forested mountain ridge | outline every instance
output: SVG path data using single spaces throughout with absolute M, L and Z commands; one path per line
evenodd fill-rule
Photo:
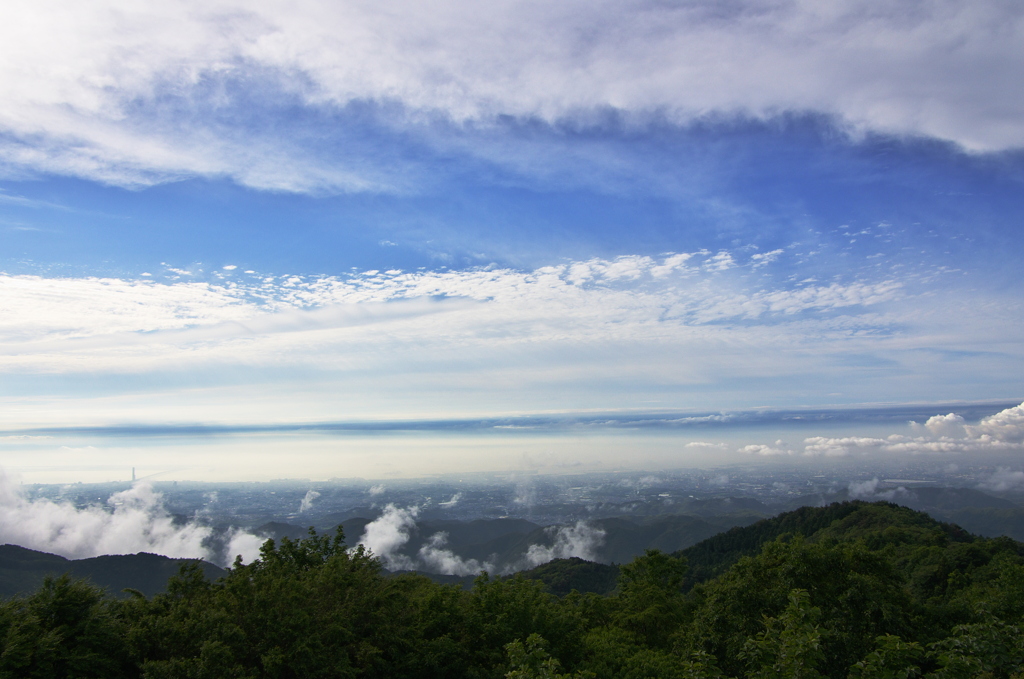
M 893 541 L 898 534 L 906 541 L 935 539 L 936 531 L 940 531 L 949 541 L 969 543 L 981 539 L 952 524 L 938 521 L 921 512 L 891 503 L 871 503 L 856 500 L 836 503 L 823 507 L 804 507 L 744 526 L 737 526 L 707 538 L 690 547 L 671 553 L 674 557 L 686 559 L 688 567 L 684 580 L 684 590 L 689 591 L 697 584 L 722 574 L 743 557 L 755 555 L 764 544 L 782 537 L 802 536 L 812 542 L 823 539 L 849 542 L 864 539 L 869 544 L 877 544 L 881 541 Z M 576 559 L 559 559 L 533 569 L 522 571 L 521 576 L 542 581 L 551 593 L 566 594 L 564 583 L 576 580 L 584 585 L 577 589 L 610 595 L 614 589 L 614 579 L 618 571 L 616 567 L 593 564 Z M 885 507 L 879 511 L 871 507 Z
M 151 596 L 164 591 L 169 578 L 177 573 L 182 565 L 197 560 L 189 559 L 175 559 L 155 554 L 143 553 L 128 555 L 109 555 L 75 560 L 14 545 L 0 545 L 0 597 L 9 597 L 19 593 L 27 593 L 38 589 L 47 575 L 58 576 L 66 573 L 74 577 L 88 580 L 93 584 L 108 591 L 112 596 L 127 596 L 122 594 L 123 589 L 134 589 Z M 199 566 L 208 578 L 216 579 L 226 574 L 225 570 L 207 562 L 199 562 Z
M 999 497 L 971 488 L 949 487 L 926 487 L 908 488 L 898 487 L 886 493 L 888 501 L 926 513 L 938 520 L 956 524 L 973 533 L 988 537 L 1008 536 L 1020 541 L 1024 540 L 1024 507 L 1003 497 Z M 796 499 L 787 509 L 796 509 L 802 506 L 822 506 L 859 499 L 852 496 L 847 488 L 833 493 L 806 496 Z
M 755 554 L 764 544 L 787 534 L 803 536 L 812 540 L 823 538 L 845 541 L 864 539 L 876 544 L 880 540 L 895 540 L 898 534 L 905 541 L 924 540 L 941 533 L 948 540 L 956 542 L 972 542 L 979 539 L 956 525 L 939 521 L 922 512 L 892 503 L 871 503 L 855 500 L 835 503 L 824 507 L 804 507 L 741 527 L 736 527 L 713 536 L 674 554 L 687 559 L 689 566 L 686 582 L 692 585 L 719 575 L 742 557 Z
M 1024 546 L 1007 538 L 984 539 L 894 504 L 847 503 L 783 516 L 733 535 L 734 546 L 718 551 L 734 563 L 686 592 L 686 558 L 653 550 L 620 568 L 615 594 L 548 594 L 541 583 L 522 576 L 505 579 L 478 578 L 472 590 L 439 585 L 417 575 L 387 576 L 371 553 L 346 547 L 342 533 L 265 544 L 260 560 L 232 568 L 224 578 L 211 583 L 194 564 L 169 582 L 166 594 L 115 601 L 83 581 L 49 580 L 38 592 L 0 604 L 0 677 L 467 677 L 578 677 L 643 679 L 686 677 L 989 677 L 1007 679 L 1024 671 Z

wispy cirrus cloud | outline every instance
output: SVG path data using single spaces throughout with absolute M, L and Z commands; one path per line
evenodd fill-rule
M 817 319 L 819 334 L 848 334 L 830 320 L 836 312 L 877 328 L 890 322 L 864 315 L 867 309 L 900 299 L 904 287 L 896 281 L 807 284 L 796 287 L 721 277 L 719 263 L 727 253 L 702 252 L 662 257 L 628 256 L 610 260 L 595 259 L 524 271 L 490 268 L 461 271 L 370 271 L 345 277 L 263 277 L 253 274 L 230 278 L 220 273 L 207 280 L 180 280 L 182 271 L 169 270 L 170 281 L 0 275 L 0 364 L 21 369 L 69 369 L 75 362 L 96 368 L 135 370 L 149 360 L 171 359 L 182 351 L 226 359 L 230 353 L 258 361 L 259 346 L 278 354 L 283 342 L 361 342 L 385 322 L 391 340 L 419 331 L 419 342 L 452 348 L 491 345 L 543 346 L 570 343 L 672 341 L 706 333 L 709 326 L 733 323 L 772 325 L 792 319 Z M 292 353 L 295 360 L 323 361 L 323 353 Z M 750 258 L 742 266 L 749 268 L 761 265 Z M 426 318 L 439 313 L 445 317 L 431 322 Z
M 11 410 L 6 419 L 11 429 L 53 423 L 58 413 L 67 426 L 153 422 L 153 412 L 174 413 L 161 421 L 252 422 L 332 421 L 342 412 L 377 419 L 490 417 L 508 412 L 636 409 L 636 398 L 676 411 L 695 409 L 687 394 L 701 392 L 702 409 L 808 405 L 800 395 L 830 382 L 845 389 L 840 402 L 870 402 L 879 390 L 913 399 L 963 399 L 963 384 L 978 384 L 967 396 L 991 399 L 991 384 L 1011 384 L 1014 365 L 1023 362 L 1014 306 L 977 305 L 971 297 L 935 299 L 911 277 L 796 282 L 771 276 L 786 256 L 768 266 L 741 249 L 583 260 L 526 270 L 492 267 L 454 271 L 369 270 L 348 276 L 272 276 L 226 268 L 209 272 L 169 269 L 138 280 L 0 275 L 0 369 L 14 386 L 33 376 L 65 376 L 88 381 L 81 395 L 62 394 L 61 403 L 92 404 L 84 411 L 43 405 Z M 143 406 L 131 394 L 159 384 L 174 407 Z M 822 455 L 851 448 L 852 442 L 821 441 Z M 95 412 L 98 385 L 117 400 Z M 679 425 L 718 421 L 720 414 L 681 418 Z M 179 384 L 205 384 L 203 393 L 178 393 Z M 734 265 L 725 271 L 709 265 L 726 253 Z M 769 444 L 761 453 L 793 448 Z M 243 384 L 261 385 L 251 392 L 237 389 Z M 633 426 L 619 418 L 614 427 Z

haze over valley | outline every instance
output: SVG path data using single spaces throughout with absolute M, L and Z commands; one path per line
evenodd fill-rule
M 247 563 L 257 558 L 264 540 L 301 539 L 311 528 L 329 535 L 341 527 L 350 546 L 363 545 L 390 571 L 414 571 L 472 579 L 482 571 L 502 575 L 573 557 L 606 564 L 625 563 L 653 548 L 675 553 L 721 532 L 804 506 L 820 506 L 852 500 L 891 502 L 929 513 L 935 519 L 955 523 L 980 536 L 1024 538 L 1024 472 L 1013 468 L 1024 431 L 1024 408 L 1015 405 L 971 421 L 955 413 L 933 416 L 921 423 L 904 423 L 908 433 L 881 438 L 806 436 L 799 454 L 782 444 L 747 444 L 742 464 L 664 470 L 542 473 L 535 469 L 507 472 L 441 474 L 425 478 L 290 480 L 235 483 L 146 479 L 130 482 L 14 485 L 7 479 L 0 508 L 0 526 L 12 544 L 73 559 L 147 551 L 176 558 L 199 558 L 227 568 L 238 555 Z M 700 443 L 725 452 L 725 444 Z M 983 406 L 965 412 L 987 412 Z

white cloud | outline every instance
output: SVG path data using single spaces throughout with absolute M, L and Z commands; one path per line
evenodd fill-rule
M 687 261 L 693 257 L 693 253 L 680 253 L 676 254 L 672 254 L 666 257 L 661 264 L 652 266 L 650 270 L 651 275 L 656 278 L 660 278 L 666 276 L 683 267 Z
M 871 480 L 862 482 L 851 482 L 848 486 L 849 496 L 854 499 L 860 499 L 872 501 L 884 500 L 887 501 L 905 501 L 914 497 L 913 493 L 909 492 L 904 487 L 900 486 L 886 490 L 878 491 L 879 481 L 878 477 Z
M 428 571 L 442 574 L 463 576 L 470 575 L 476 575 L 483 571 L 493 571 L 494 565 L 487 562 L 481 562 L 475 559 L 463 559 L 446 547 L 447 541 L 447 534 L 442 531 L 431 536 L 418 552 L 418 556 Z
M 231 288 L 199 283 L 159 284 L 149 280 L 135 281 L 104 278 L 50 278 L 0 275 L 0 337 L 7 341 L 23 338 L 31 340 L 76 338 L 119 332 L 142 332 L 183 328 L 195 325 L 239 321 L 252 316 L 253 310 Z
M 937 436 L 956 437 L 960 437 L 965 435 L 964 422 L 964 418 L 954 413 L 950 413 L 945 415 L 936 415 L 929 418 L 925 423 L 924 427 L 933 435 Z
M 996 492 L 1017 491 L 1024 490 L 1024 472 L 1020 471 L 1014 471 L 1008 468 L 1001 467 L 994 473 L 980 484 L 979 488 Z
M 623 390 L 709 389 L 720 396 L 715 407 L 729 407 L 728 383 L 771 383 L 771 400 L 784 404 L 781 390 L 819 391 L 823 381 L 865 385 L 858 395 L 865 400 L 891 386 L 932 394 L 931 385 L 948 382 L 927 352 L 991 347 L 981 358 L 967 357 L 954 366 L 962 380 L 1007 380 L 1007 363 L 1022 356 L 1021 330 L 1014 307 L 988 304 L 983 308 L 950 295 L 940 301 L 898 281 L 829 283 L 775 281 L 773 264 L 752 275 L 747 265 L 710 273 L 701 268 L 714 254 L 696 251 L 684 259 L 675 254 L 568 262 L 532 270 L 378 271 L 342 276 L 252 276 L 229 282 L 199 271 L 179 281 L 172 272 L 145 281 L 0 275 L 0 375 L 64 375 L 96 384 L 105 378 L 119 402 L 97 400 L 94 393 L 49 398 L 0 410 L 7 429 L 140 421 L 243 421 L 335 419 L 340 411 L 351 417 L 415 418 L 437 414 L 535 411 L 552 393 L 571 394 L 580 408 L 636 407 Z M 202 387 L 183 394 L 172 384 L 162 402 L 138 400 L 135 391 L 163 381 L 162 374 L 192 380 Z M 925 441 L 893 441 L 905 448 L 963 448 L 963 443 L 943 441 L 922 424 Z M 1011 423 L 987 422 L 993 441 L 1009 440 Z M 728 421 L 728 416 L 717 414 L 674 419 L 679 424 Z M 865 359 L 901 368 L 866 373 L 859 367 Z M 833 452 L 843 452 L 850 442 L 830 443 Z M 260 389 L 239 390 L 241 384 L 260 384 Z
M 687 443 L 685 447 L 690 448 L 703 448 L 723 450 L 727 448 L 726 444 L 700 441 L 693 441 Z
M 409 540 L 411 531 L 415 529 L 415 519 L 418 514 L 418 508 L 413 506 L 403 509 L 389 503 L 380 517 L 367 524 L 361 537 L 358 542 L 379 558 L 385 567 L 391 570 L 410 570 L 415 568 L 415 562 L 408 556 L 399 552 Z
M 764 253 L 756 253 L 751 256 L 752 268 L 759 268 L 767 265 L 777 260 L 783 253 L 783 249 L 777 249 L 772 251 Z
M 309 490 L 300 502 L 299 513 L 305 513 L 311 509 L 315 500 L 320 497 L 320 493 L 314 490 Z
M 848 489 L 850 496 L 855 498 L 874 495 L 874 494 L 879 482 L 878 478 L 871 479 L 873 480 L 862 482 L 851 482 Z
M 706 0 L 669 4 L 654 1 L 541 3 L 533 0 L 388 4 L 269 0 L 258 2 L 175 0 L 159 3 L 77 3 L 66 0 L 11 0 L 0 33 L 0 154 L 9 166 L 72 174 L 130 186 L 192 175 L 229 176 L 249 186 L 290 190 L 377 190 L 402 186 L 403 174 L 368 164 L 370 151 L 358 148 L 358 132 L 333 131 L 349 154 L 319 153 L 298 121 L 288 120 L 296 135 L 281 136 L 281 125 L 260 122 L 295 104 L 322 115 L 366 102 L 382 105 L 381 124 L 425 129 L 438 117 L 467 128 L 488 128 L 500 116 L 586 123 L 594 113 L 615 108 L 640 123 L 651 114 L 682 124 L 719 115 L 770 117 L 786 111 L 814 111 L 838 116 L 851 129 L 933 136 L 982 150 L 1024 146 L 1024 102 L 1018 84 L 1024 52 L 1020 6 L 996 0 L 879 4 L 864 0 L 818 3 L 807 0 L 748 0 L 727 4 Z M 246 96 L 236 95 L 232 82 L 246 82 Z
M 546 531 L 551 541 L 550 545 L 535 544 L 530 545 L 524 557 L 524 568 L 531 568 L 556 559 L 576 557 L 594 562 L 597 558 L 597 551 L 604 543 L 605 531 L 582 520 L 573 525 L 561 526 L 551 526 Z
M 680 268 L 680 255 L 669 255 L 660 261 L 647 257 L 620 257 L 613 260 L 592 260 L 525 271 L 505 269 L 450 272 L 367 272 L 349 277 L 292 277 L 282 280 L 267 278 L 250 282 L 187 282 L 0 275 L 0 369 L 141 369 L 146 361 L 222 355 L 229 360 L 259 354 L 262 347 L 280 357 L 284 333 L 292 333 L 299 342 L 340 332 L 349 340 L 359 337 L 358 327 L 385 324 L 423 329 L 424 317 L 443 312 L 447 319 L 432 331 L 449 339 L 526 342 L 661 337 L 693 327 L 730 319 L 753 320 L 874 305 L 896 299 L 900 286 L 891 282 L 743 291 Z M 727 253 L 719 253 L 706 261 L 723 262 Z M 301 359 L 303 352 L 290 352 L 292 359 Z
M 494 565 L 489 562 L 462 558 L 447 547 L 448 536 L 444 531 L 432 534 L 413 556 L 402 553 L 416 527 L 417 507 L 400 508 L 389 503 L 381 516 L 367 525 L 358 543 L 371 550 L 389 570 L 405 570 L 420 569 L 436 573 L 465 576 L 494 570 Z M 534 566 L 554 559 L 576 556 L 590 560 L 596 559 L 596 550 L 603 543 L 604 531 L 582 522 L 569 526 L 555 526 L 547 529 L 552 545 L 530 545 L 521 563 L 515 569 Z
M 991 439 L 1002 442 L 1019 442 L 1024 441 L 1024 404 L 1013 408 L 1007 409 L 989 417 L 982 419 L 978 425 L 965 427 L 968 433 L 972 437 Z
M 851 455 L 857 452 L 865 453 L 918 454 L 953 454 L 977 452 L 990 452 L 1009 449 L 1006 444 L 978 439 L 955 439 L 947 437 L 932 438 L 927 436 L 912 437 L 894 434 L 883 439 L 868 437 L 812 437 L 805 439 L 804 454 L 811 456 L 821 455 L 834 457 Z
M 389 570 L 404 570 L 423 569 L 431 572 L 452 575 L 474 575 L 483 570 L 493 570 L 493 564 L 472 559 L 463 559 L 447 548 L 447 534 L 443 532 L 436 533 L 429 537 L 413 557 L 402 552 L 416 526 L 416 518 L 419 512 L 418 507 L 412 506 L 402 509 L 393 504 L 388 504 L 381 516 L 366 525 L 363 536 L 357 541 L 372 552 Z
M 228 555 L 214 554 L 206 544 L 215 535 L 212 528 L 193 521 L 178 525 L 163 504 L 162 495 L 145 483 L 137 483 L 127 490 L 111 494 L 105 507 L 97 505 L 79 508 L 69 503 L 41 499 L 27 500 L 18 486 L 0 472 L 0 534 L 5 542 L 74 559 L 78 559 L 110 554 L 154 553 L 176 558 L 197 558 L 228 565 L 238 553 L 248 562 L 257 556 L 262 539 L 240 530 L 234 530 L 228 537 Z
M 963 417 L 953 413 L 931 416 L 924 425 L 910 422 L 911 431 L 924 434 L 919 436 L 907 436 L 903 434 L 892 434 L 884 438 L 870 437 L 809 437 L 804 440 L 804 454 L 810 456 L 846 456 L 857 452 L 899 454 L 948 454 L 1002 452 L 1021 449 L 1020 443 L 1024 438 L 1024 404 L 1001 411 L 982 419 L 978 425 L 966 425 Z
M 241 529 L 235 529 L 230 533 L 227 547 L 228 565 L 234 562 L 234 557 L 241 557 L 242 563 L 250 563 L 259 557 L 261 547 L 265 542 L 265 538 L 254 535 Z
M 711 257 L 705 263 L 704 268 L 710 271 L 723 271 L 732 268 L 736 265 L 731 253 L 723 251 Z
M 747 455 L 770 456 L 792 455 L 793 451 L 784 449 L 780 447 L 761 444 L 750 444 L 740 448 L 739 452 Z
M 857 449 L 877 449 L 886 442 L 882 439 L 867 437 L 810 437 L 804 440 L 804 454 L 809 455 L 822 455 L 831 457 L 844 456 Z

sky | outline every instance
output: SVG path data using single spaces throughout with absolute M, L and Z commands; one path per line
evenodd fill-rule
M 1024 433 L 1024 317 L 1020 289 L 1024 201 L 1024 7 L 1009 0 L 952 1 L 665 0 L 533 2 L 124 1 L 10 0 L 0 30 L 0 467 L 23 482 L 125 479 L 131 466 L 160 479 L 379 478 L 460 471 L 651 468 L 786 457 L 996 454 L 1019 469 Z

